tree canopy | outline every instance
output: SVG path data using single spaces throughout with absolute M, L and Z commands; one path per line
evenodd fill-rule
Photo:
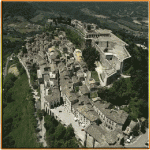
M 95 63 L 94 65 L 95 61 L 99 61 L 100 59 L 99 55 L 100 55 L 98 51 L 96 51 L 96 49 L 92 47 L 87 47 L 89 48 L 84 49 L 82 53 L 84 60 L 87 64 L 88 68 L 88 70 L 93 71 L 95 70 Z
M 45 118 L 45 123 L 44 125 L 46 129 L 46 139 L 48 146 L 48 147 L 53 148 L 77 148 L 79 147 L 76 139 L 75 138 L 74 130 L 70 124 L 66 129 L 61 123 L 60 123 L 52 116 L 46 115 Z
M 2 135 L 3 138 L 2 145 L 3 148 L 32 148 L 30 147 L 35 148 L 39 147 L 39 145 L 36 141 L 36 136 L 35 132 L 36 126 L 36 120 L 34 116 L 34 107 L 33 96 L 30 90 L 27 77 L 25 73 L 21 75 L 15 81 L 13 75 L 8 75 L 4 83 L 4 86 L 7 82 L 6 80 L 10 81 L 8 80 L 12 79 L 14 81 L 12 86 L 10 88 L 8 92 L 6 93 L 10 93 L 8 96 L 9 99 L 13 99 L 13 101 L 6 101 L 7 103 L 5 107 L 3 107 L 2 130 L 3 130 Z M 5 98 L 3 94 L 3 102 L 6 97 Z

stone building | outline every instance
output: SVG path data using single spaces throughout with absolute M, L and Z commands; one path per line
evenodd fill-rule
M 120 75 L 123 71 L 124 65 L 127 60 L 131 57 L 125 47 L 127 44 L 112 33 L 112 31 L 98 28 L 96 24 L 83 23 L 77 20 L 73 20 L 72 23 L 73 24 L 75 28 L 80 28 L 83 34 L 83 36 L 86 42 L 86 45 L 89 46 L 95 47 L 98 52 L 99 50 L 100 56 L 100 60 L 98 64 L 97 65 L 96 71 L 97 71 L 100 81 L 101 86 L 105 86 L 110 84 L 116 80 Z
M 123 126 L 125 123 L 128 117 L 128 115 L 125 111 L 121 110 L 119 110 L 111 109 L 111 105 L 110 103 L 102 102 L 102 100 L 100 101 L 96 101 L 92 103 L 93 105 L 94 110 L 98 113 L 99 117 L 102 122 L 102 125 L 106 127 L 107 129 L 112 130 L 112 131 L 116 129 L 116 127 L 120 128 L 122 131 Z
M 79 97 L 78 98 L 78 102 L 74 103 L 72 106 L 72 110 L 71 110 L 75 117 L 75 119 L 74 117 L 75 121 L 77 121 L 79 125 L 80 125 L 84 128 L 83 129 L 89 125 L 89 124 L 94 122 L 98 124 L 100 123 L 100 120 L 97 114 L 94 110 L 92 106 L 88 97 L 88 96 L 83 95 Z
M 59 89 L 51 89 L 51 92 L 50 90 L 49 95 L 45 95 L 45 99 L 44 106 L 46 112 L 50 115 L 51 115 L 51 113 L 50 109 L 51 109 L 58 106 L 59 104 L 60 106 L 60 94 Z
M 114 145 L 115 145 L 114 147 L 123 147 L 120 144 L 121 141 L 123 137 L 122 133 L 118 130 L 117 129 L 113 131 L 109 131 L 104 128 L 102 127 L 104 126 L 99 125 L 99 126 L 95 124 L 97 123 L 93 123 L 89 125 L 85 130 L 86 134 L 85 135 L 85 145 L 86 147 L 95 148 L 103 147 L 104 148 L 112 147 Z
M 63 100 L 65 109 L 74 116 L 74 121 L 76 121 L 81 128 L 85 135 L 84 146 L 92 148 L 101 147 L 106 147 L 119 145 L 123 137 L 123 133 L 127 133 L 127 129 L 125 124 L 128 118 L 128 114 L 121 110 L 116 110 L 111 107 L 110 103 L 105 103 L 95 94 L 97 89 L 97 84 L 95 80 L 91 76 L 91 72 L 87 68 L 86 64 L 82 58 L 82 54 L 81 50 L 75 48 L 75 46 L 68 40 L 67 40 L 65 32 L 56 30 L 54 40 L 47 34 L 36 35 L 36 37 L 32 39 L 28 38 L 26 46 L 28 51 L 28 53 L 26 57 L 28 65 L 35 63 L 40 67 L 37 71 L 38 81 L 40 85 L 43 89 L 41 90 L 42 96 L 41 108 L 43 108 L 49 115 L 53 115 L 52 114 L 51 110 L 55 107 L 59 106 Z M 106 30 L 98 29 L 97 25 L 93 24 L 89 24 L 83 23 L 77 20 L 73 20 L 72 23 L 77 29 L 82 30 L 85 40 L 98 50 L 100 54 L 100 62 L 98 62 L 96 70 L 98 74 L 100 81 L 101 87 L 109 84 L 116 79 L 118 75 L 122 73 L 124 60 L 128 59 L 130 56 L 124 47 L 126 43 L 115 37 L 110 31 Z

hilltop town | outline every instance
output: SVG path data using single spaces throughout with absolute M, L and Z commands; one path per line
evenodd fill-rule
M 72 20 L 71 24 L 76 31 L 80 33 L 85 42 L 85 47 L 92 46 L 99 52 L 100 60 L 96 62 L 95 76 L 92 76 L 92 72 L 88 70 L 87 66 L 83 58 L 81 49 L 77 49 L 73 43 L 66 38 L 66 33 L 58 28 L 53 33 L 49 32 L 37 34 L 33 37 L 27 37 L 25 47 L 27 51 L 25 54 L 22 50 L 18 55 L 19 59 L 22 61 L 27 72 L 30 72 L 31 66 L 36 63 L 37 67 L 37 76 L 40 89 L 41 104 L 40 108 L 50 115 L 53 116 L 65 126 L 71 124 L 74 129 L 76 137 L 81 142 L 83 146 L 96 148 L 101 147 L 122 147 L 130 134 L 137 123 L 133 121 L 128 121 L 129 115 L 125 111 L 118 108 L 110 103 L 105 101 L 98 97 L 97 90 L 104 86 L 108 86 L 118 79 L 122 74 L 124 66 L 124 62 L 131 57 L 125 47 L 126 43 L 117 37 L 109 30 L 104 30 L 99 28 L 94 24 L 83 23 L 77 20 Z M 48 21 L 54 23 L 50 20 Z

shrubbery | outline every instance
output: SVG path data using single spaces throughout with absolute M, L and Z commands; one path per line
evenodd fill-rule
M 46 115 L 45 118 L 45 123 L 44 125 L 46 129 L 46 139 L 48 146 L 48 147 L 53 148 L 77 148 L 79 147 L 75 138 L 74 130 L 70 124 L 67 128 L 66 128 L 53 117 L 48 115 Z
M 34 99 L 29 86 L 27 77 L 25 73 L 16 78 L 13 74 L 8 74 L 5 79 L 3 85 L 4 91 L 3 96 L 3 102 L 5 101 L 6 104 L 4 108 L 3 106 L 2 131 L 2 147 L 5 148 L 36 148 L 42 146 L 36 142 L 36 134 L 35 134 L 37 123 L 36 124 L 36 119 L 34 116 Z M 5 94 L 4 95 L 5 91 L 7 91 L 7 94 Z M 12 99 L 11 101 L 9 100 Z

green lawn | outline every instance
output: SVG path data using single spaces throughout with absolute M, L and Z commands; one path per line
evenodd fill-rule
M 100 82 L 99 81 L 98 75 L 96 71 L 91 71 L 91 78 L 95 79 L 96 82 Z

